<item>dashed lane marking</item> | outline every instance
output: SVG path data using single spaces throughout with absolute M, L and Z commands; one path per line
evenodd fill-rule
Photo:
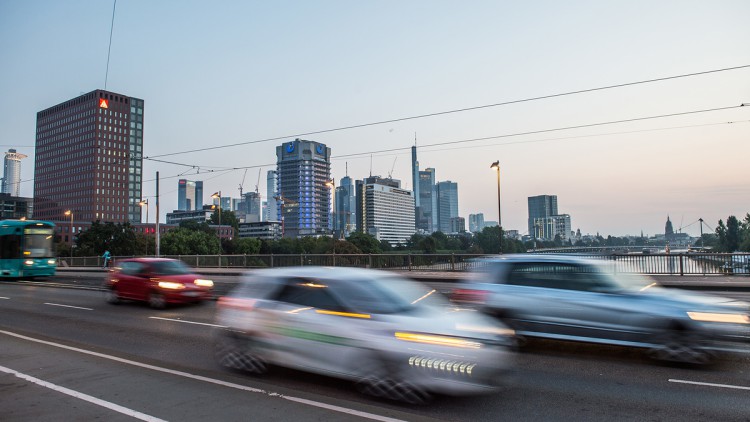
M 151 422 L 162 422 L 163 420 L 110 402 L 73 390 L 33 377 L 0 365 L 0 372 L 11 374 L 21 379 L 38 385 L 94 404 L 114 411 L 141 420 Z
M 95 309 L 89 308 L 81 307 L 69 305 L 60 304 L 52 303 L 43 303 L 46 305 L 62 307 L 78 309 L 84 310 L 88 310 L 92 311 Z
M 684 380 L 673 379 L 669 379 L 668 381 L 674 383 L 688 384 L 712 387 L 723 388 L 735 389 L 744 390 L 750 390 L 750 387 L 724 384 L 709 383 L 703 382 L 692 381 Z

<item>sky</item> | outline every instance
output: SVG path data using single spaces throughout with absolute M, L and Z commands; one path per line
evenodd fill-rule
M 0 0 L 0 149 L 14 148 L 30 157 L 22 162 L 21 196 L 33 196 L 36 112 L 98 88 L 109 90 L 144 100 L 144 198 L 154 198 L 156 171 L 160 174 L 160 221 L 177 206 L 177 179 L 204 180 L 205 203 L 213 192 L 239 197 L 239 185 L 266 195 L 266 171 L 276 168 L 275 146 L 300 134 L 661 78 L 750 65 L 750 1 L 734 1 L 438 1 L 167 1 L 121 0 L 116 3 L 108 72 L 107 62 L 114 1 Z M 332 149 L 332 176 L 360 179 L 372 174 L 400 179 L 404 187 L 412 189 L 410 147 L 417 143 L 420 168 L 435 167 L 437 180 L 458 182 L 460 216 L 483 212 L 486 221 L 498 219 L 497 177 L 489 165 L 500 160 L 502 227 L 527 232 L 528 196 L 557 195 L 559 212 L 570 214 L 573 231 L 615 236 L 663 233 L 668 215 L 676 231 L 699 235 L 699 217 L 712 229 L 730 215 L 743 218 L 750 209 L 750 66 L 738 69 L 471 110 L 298 137 L 324 143 Z M 547 130 L 714 109 L 727 109 L 564 130 Z M 181 153 L 210 146 L 205 152 Z

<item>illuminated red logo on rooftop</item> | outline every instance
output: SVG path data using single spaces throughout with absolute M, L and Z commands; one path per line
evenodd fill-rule
M 102 98 L 101 100 L 100 98 L 99 107 L 102 108 L 107 109 L 108 107 L 108 102 L 107 100 Z

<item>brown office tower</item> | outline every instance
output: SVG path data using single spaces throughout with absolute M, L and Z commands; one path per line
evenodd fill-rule
M 76 221 L 141 222 L 142 165 L 144 101 L 104 90 L 95 90 L 37 113 L 37 122 L 34 183 L 34 219 L 68 221 L 71 211 Z

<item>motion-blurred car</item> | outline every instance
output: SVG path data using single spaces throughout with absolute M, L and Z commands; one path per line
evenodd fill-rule
M 740 301 L 661 287 L 647 277 L 634 274 L 614 273 L 605 262 L 586 260 L 569 256 L 529 255 L 511 255 L 483 261 L 480 269 L 453 291 L 452 299 L 458 303 L 469 303 L 498 318 L 517 331 L 518 336 L 599 343 L 645 348 L 655 359 L 699 364 L 711 361 L 718 351 L 735 351 L 749 347 L 750 336 L 750 304 Z
M 107 301 L 113 304 L 118 304 L 123 299 L 128 300 L 145 301 L 154 309 L 164 309 L 168 304 L 187 303 L 195 303 L 212 298 L 213 281 L 201 277 L 195 274 L 192 269 L 180 261 L 172 259 L 158 258 L 132 258 L 118 261 L 117 266 L 110 271 L 105 284 Z
M 476 311 L 456 308 L 436 291 L 392 273 L 371 270 L 344 268 L 296 267 L 253 271 L 245 275 L 238 286 L 228 295 L 218 300 L 217 324 L 223 327 L 216 332 L 216 358 L 223 367 L 257 373 L 265 372 L 270 364 L 352 380 L 361 392 L 380 397 L 414 403 L 425 402 L 433 393 L 460 394 L 475 394 L 493 391 L 506 380 L 502 377 L 508 368 L 514 343 L 513 331 Z

